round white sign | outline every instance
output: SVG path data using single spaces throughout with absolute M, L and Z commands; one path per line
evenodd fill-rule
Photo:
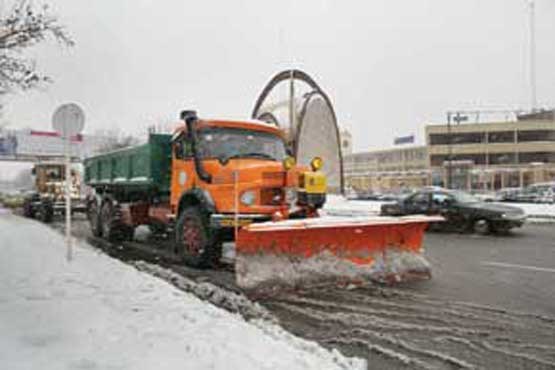
M 73 136 L 79 134 L 83 130 L 85 118 L 84 113 L 80 106 L 74 103 L 67 103 L 58 107 L 54 113 L 52 120 L 53 129 L 61 134 L 62 136 L 67 137 Z

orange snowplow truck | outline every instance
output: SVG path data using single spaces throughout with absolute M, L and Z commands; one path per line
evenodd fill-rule
M 85 162 L 86 183 L 95 189 L 95 196 L 89 199 L 89 216 L 94 234 L 114 240 L 130 238 L 135 225 L 148 224 L 154 231 L 167 231 L 168 227 L 176 232 L 176 248 L 188 264 L 199 267 L 209 265 L 219 258 L 221 242 L 235 238 L 235 226 L 244 226 L 251 223 L 297 217 L 304 218 L 312 215 L 325 203 L 326 183 L 324 174 L 318 171 L 322 164 L 321 159 L 315 158 L 312 163 L 313 170 L 297 166 L 286 150 L 283 131 L 274 126 L 257 121 L 199 120 L 193 111 L 184 111 L 181 116 L 185 123 L 177 128 L 173 135 L 151 135 L 147 144 L 89 158 Z
M 371 221 L 334 221 L 318 219 L 318 211 L 326 201 L 326 177 L 320 170 L 324 162 L 318 156 L 312 160 L 310 168 L 297 165 L 292 157 L 288 155 L 283 131 L 277 127 L 257 121 L 201 120 L 194 111 L 185 111 L 180 115 L 184 123 L 177 128 L 173 135 L 151 134 L 148 143 L 89 158 L 85 162 L 85 182 L 96 191 L 88 200 L 88 216 L 94 235 L 113 240 L 132 239 L 135 226 L 148 224 L 152 231 L 169 235 L 174 241 L 175 250 L 187 264 L 196 267 L 208 267 L 220 259 L 223 242 L 235 240 L 237 283 L 246 288 L 292 279 L 295 283 L 323 278 L 314 269 L 333 270 L 332 275 L 350 275 L 362 268 L 365 274 L 374 273 L 382 258 L 384 248 L 395 246 L 417 255 L 427 220 L 400 221 L 385 217 L 378 223 Z M 297 268 L 298 260 L 309 259 L 309 276 Z M 388 241 L 376 237 L 392 225 L 397 225 Z M 321 240 L 327 234 L 329 242 Z

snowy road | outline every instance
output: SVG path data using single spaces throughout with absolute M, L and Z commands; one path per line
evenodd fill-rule
M 301 337 L 316 341 L 329 349 L 338 349 L 345 355 L 366 358 L 371 368 L 390 369 L 450 369 L 482 368 L 495 369 L 555 369 L 555 290 L 554 277 L 551 272 L 517 268 L 513 266 L 530 266 L 545 270 L 555 267 L 555 230 L 550 226 L 529 225 L 509 236 L 500 237 L 436 233 L 426 234 L 427 255 L 433 266 L 434 278 L 430 281 L 393 288 L 375 287 L 358 288 L 353 290 L 331 289 L 285 294 L 257 300 L 260 304 L 276 317 L 284 328 Z M 185 267 L 164 250 L 163 244 L 146 244 L 132 243 L 118 248 L 99 241 L 96 245 L 115 257 L 132 264 L 136 261 L 148 261 L 142 268 L 186 291 L 191 290 L 190 280 L 200 284 L 211 283 L 228 291 L 239 291 L 234 282 L 232 269 L 225 266 L 218 270 L 200 271 Z M 258 313 L 236 304 L 227 297 L 200 289 L 196 294 L 225 309 L 255 318 Z M 87 227 L 82 223 L 81 235 L 88 235 Z
M 378 287 L 357 288 L 353 290 L 326 289 L 262 298 L 256 300 L 279 319 L 281 325 L 294 334 L 315 341 L 330 349 L 338 348 L 345 355 L 367 358 L 371 368 L 390 369 L 456 369 L 477 368 L 500 369 L 555 369 L 555 289 L 553 273 L 486 266 L 480 261 L 518 261 L 531 266 L 555 266 L 555 243 L 554 232 L 550 226 L 529 225 L 510 236 L 503 237 L 434 233 L 426 235 L 427 254 L 434 268 L 434 278 L 429 281 L 392 288 Z M 134 260 L 147 261 L 162 267 L 146 268 L 153 273 L 179 287 L 184 285 L 179 276 L 199 282 L 209 282 L 226 290 L 240 291 L 234 284 L 233 271 L 229 268 L 201 272 L 185 267 L 161 249 L 154 253 L 151 247 L 136 243 L 128 244 L 123 248 L 114 248 L 101 242 L 98 245 L 109 253 L 130 263 Z M 216 299 L 213 303 L 230 309 L 228 299 Z M 241 309 L 232 305 L 230 310 L 244 314 Z M 247 310 L 246 316 L 254 314 Z M 213 300 L 214 294 L 207 297 Z

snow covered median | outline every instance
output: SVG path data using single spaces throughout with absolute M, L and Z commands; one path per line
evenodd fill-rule
M 77 245 L 72 263 L 65 262 L 65 250 L 63 236 L 42 224 L 0 212 L 0 366 L 6 369 L 181 369 L 331 369 L 366 368 L 365 361 L 345 358 L 336 351 L 329 351 L 316 344 L 293 336 L 274 324 L 261 321 L 247 322 L 239 315 L 222 310 L 174 287 L 163 281 L 103 254 L 84 244 Z

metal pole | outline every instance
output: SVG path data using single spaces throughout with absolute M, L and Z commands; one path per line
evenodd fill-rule
M 72 261 L 72 250 L 71 227 L 71 171 L 70 148 L 70 137 L 66 136 L 64 139 L 65 146 L 65 197 L 66 235 L 67 255 L 66 257 L 68 261 Z
M 296 130 L 295 103 L 294 99 L 295 99 L 294 75 L 294 70 L 290 70 L 290 82 L 289 91 L 290 95 L 289 100 L 289 119 L 291 134 L 291 138 L 295 138 L 296 136 Z
M 238 238 L 239 218 L 238 216 L 239 214 L 239 171 L 238 169 L 234 171 L 233 170 L 234 188 L 234 238 L 236 244 L 238 242 Z
M 447 178 L 447 189 L 451 189 L 452 187 L 452 142 L 451 121 L 451 112 L 447 112 L 447 120 L 448 142 L 448 157 Z

